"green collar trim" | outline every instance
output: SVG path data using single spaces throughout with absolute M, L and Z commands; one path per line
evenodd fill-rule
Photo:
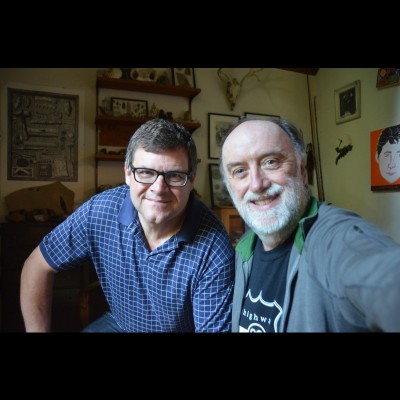
M 295 237 L 295 244 L 300 254 L 301 254 L 303 249 L 306 236 L 313 223 L 316 218 L 319 206 L 319 204 L 316 198 L 312 197 L 302 218 L 299 222 L 299 225 Z

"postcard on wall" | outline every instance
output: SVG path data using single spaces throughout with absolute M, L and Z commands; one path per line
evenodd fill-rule
M 377 130 L 371 132 L 370 147 L 371 179 L 371 191 L 388 190 L 400 190 L 400 124 L 386 128 Z
M 78 181 L 78 132 L 79 110 L 79 96 L 64 94 L 8 88 L 7 94 L 8 114 L 8 147 L 7 180 L 42 181 L 67 181 L 74 182 Z

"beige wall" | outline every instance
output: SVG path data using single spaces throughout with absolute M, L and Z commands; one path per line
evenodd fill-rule
M 308 88 L 311 92 L 311 101 L 316 100 L 318 129 L 325 200 L 339 206 L 351 209 L 375 223 L 400 243 L 400 228 L 397 215 L 397 209 L 400 202 L 400 192 L 370 192 L 370 169 L 369 148 L 371 131 L 400 123 L 400 90 L 398 86 L 379 90 L 375 88 L 377 68 L 359 69 L 320 69 L 316 78 L 293 72 L 266 68 L 259 75 L 261 82 L 254 78 L 247 78 L 235 108 L 232 112 L 224 94 L 224 87 L 217 74 L 217 68 L 195 68 L 196 84 L 202 91 L 192 102 L 192 115 L 203 125 L 192 134 L 197 144 L 200 160 L 196 187 L 206 204 L 210 205 L 208 164 L 218 162 L 208 158 L 208 112 L 236 115 L 242 115 L 246 112 L 281 115 L 291 120 L 303 130 L 306 144 L 311 141 L 311 129 Z M 6 180 L 7 137 L 6 114 L 4 96 L 7 85 L 21 85 L 27 88 L 65 91 L 79 94 L 83 100 L 81 133 L 82 132 L 79 160 L 79 183 L 63 183 L 75 192 L 77 205 L 94 194 L 95 113 L 96 87 L 96 69 L 0 69 L 1 98 L 0 145 L 0 219 L 7 213 L 3 197 L 18 189 L 46 184 L 51 182 L 11 181 Z M 361 80 L 361 118 L 338 125 L 335 124 L 334 90 L 358 79 Z M 116 182 L 123 180 L 122 164 L 117 163 L 103 164 L 99 168 L 99 182 L 104 183 L 112 179 Z M 340 139 L 352 140 L 353 150 L 335 165 L 336 151 Z M 226 72 L 239 79 L 247 72 L 248 68 L 229 68 Z M 170 98 L 172 108 L 185 106 Z M 311 191 L 317 195 L 316 179 Z M 148 97 L 150 107 L 152 98 Z

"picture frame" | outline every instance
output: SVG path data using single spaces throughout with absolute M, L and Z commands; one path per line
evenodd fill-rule
M 353 82 L 334 91 L 335 103 L 335 116 L 336 124 L 339 124 L 353 120 L 361 117 L 361 80 L 357 80 Z
M 233 203 L 228 191 L 223 181 L 219 168 L 219 164 L 214 163 L 210 163 L 209 166 L 210 193 L 211 197 L 211 203 L 212 207 L 233 207 Z
M 244 115 L 246 118 L 251 119 L 258 119 L 269 120 L 273 120 L 280 117 L 279 115 L 265 114 L 255 113 L 249 112 L 245 112 Z
M 7 100 L 7 129 L 8 133 L 7 144 L 7 180 L 24 181 L 55 181 L 78 182 L 79 137 L 80 113 L 80 96 L 76 94 L 68 94 L 59 89 L 49 92 L 50 91 L 23 89 L 18 87 L 8 87 L 6 92 Z
M 380 89 L 381 88 L 393 86 L 397 86 L 400 82 L 400 68 L 379 68 L 378 71 L 377 75 L 376 88 Z
M 195 88 L 196 86 L 195 79 L 194 68 L 172 68 L 172 72 L 173 82 L 175 86 L 182 86 L 186 87 Z
M 371 171 L 370 175 L 371 181 L 370 187 L 371 191 L 389 191 L 400 190 L 400 164 L 395 161 L 400 151 L 400 125 L 396 125 L 387 128 L 375 130 L 370 132 L 370 163 Z
M 233 115 L 214 113 L 208 113 L 209 140 L 209 159 L 219 159 L 221 146 L 222 146 L 221 140 L 224 133 L 229 128 L 240 119 L 240 115 Z
M 146 118 L 148 115 L 148 102 L 145 100 L 130 99 L 124 98 L 111 97 L 110 101 L 111 111 L 114 116 L 130 116 L 136 118 Z

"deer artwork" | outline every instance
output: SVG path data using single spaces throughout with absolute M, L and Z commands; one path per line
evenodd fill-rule
M 223 68 L 219 68 L 217 72 L 219 77 L 226 85 L 226 95 L 232 111 L 236 104 L 237 99 L 239 95 L 244 82 L 247 78 L 252 77 L 256 77 L 260 83 L 260 80 L 257 73 L 265 68 L 260 68 L 258 69 L 252 68 L 248 71 L 246 75 L 243 76 L 240 82 L 235 78 L 231 78 L 227 73 L 223 72 Z

